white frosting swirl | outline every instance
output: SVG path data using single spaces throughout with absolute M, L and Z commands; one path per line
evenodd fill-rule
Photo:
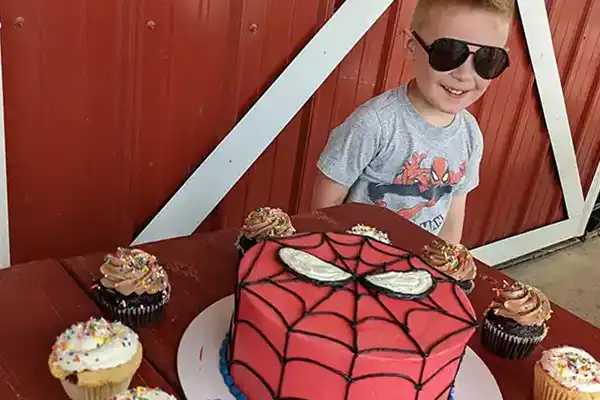
M 422 270 L 414 270 L 405 272 L 399 271 L 390 271 L 378 274 L 370 275 L 365 278 L 368 282 L 375 286 L 385 289 L 400 295 L 420 295 L 426 293 L 433 286 L 433 280 L 431 275 L 428 271 Z
M 564 346 L 544 351 L 539 362 L 543 370 L 556 380 L 558 383 L 567 388 L 586 393 L 600 393 L 600 364 L 589 354 L 583 350 L 568 346 Z
M 284 247 L 279 250 L 279 255 L 282 261 L 286 264 L 293 270 L 299 274 L 319 282 L 342 282 L 352 277 L 353 275 L 335 265 L 325 261 L 309 253 L 297 249 Z
M 130 390 L 116 395 L 107 399 L 108 400 L 176 400 L 176 398 L 160 389 L 153 389 L 145 387 L 137 387 Z
M 86 370 L 96 370 L 112 368 L 124 364 L 131 360 L 138 348 L 138 336 L 133 330 L 118 322 L 110 323 L 103 319 L 93 319 L 73 325 L 58 337 L 52 350 L 52 361 L 65 371 L 70 372 L 80 372 Z
M 369 237 L 371 238 L 387 244 L 391 244 L 391 241 L 386 233 L 369 226 L 361 224 L 357 224 L 346 232 L 351 234 Z

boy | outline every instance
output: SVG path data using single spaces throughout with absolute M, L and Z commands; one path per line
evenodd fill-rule
M 475 119 L 466 109 L 483 95 L 492 80 L 498 77 L 510 63 L 505 48 L 514 13 L 514 0 L 419 0 L 412 20 L 412 29 L 406 31 L 405 48 L 414 65 L 415 77 L 407 84 L 376 97 L 360 107 L 341 125 L 333 131 L 318 162 L 319 171 L 313 197 L 313 210 L 335 205 L 344 201 L 377 204 L 388 208 L 448 242 L 457 244 L 461 242 L 467 194 L 478 186 L 483 144 L 482 134 Z

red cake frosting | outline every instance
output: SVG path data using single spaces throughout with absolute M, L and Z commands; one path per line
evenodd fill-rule
M 412 254 L 371 239 L 350 234 L 314 233 L 263 242 L 251 249 L 242 260 L 239 267 L 235 311 L 231 329 L 228 357 L 230 373 L 239 389 L 251 400 L 292 398 L 318 400 L 415 399 L 420 400 L 447 399 L 468 342 L 476 329 L 476 317 L 469 300 L 456 283 Z

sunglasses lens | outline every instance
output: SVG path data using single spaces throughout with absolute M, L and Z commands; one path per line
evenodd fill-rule
M 443 72 L 449 71 L 457 68 L 464 63 L 469 56 L 469 49 L 466 44 L 456 40 L 447 38 L 441 38 L 443 39 L 438 39 L 431 44 L 429 52 L 429 61 L 432 68 L 438 71 Z
M 485 79 L 493 79 L 497 77 L 505 70 L 508 65 L 508 55 L 505 50 L 499 48 L 487 47 L 482 47 L 476 51 L 474 61 L 475 69 L 480 76 Z

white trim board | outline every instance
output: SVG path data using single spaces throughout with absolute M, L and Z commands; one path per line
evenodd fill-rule
M 8 204 L 7 181 L 6 158 L 5 126 L 4 121 L 4 106 L 3 79 L 2 64 L 0 61 L 0 268 L 6 268 L 10 266 L 10 246 L 9 227 Z M 1 43 L 0 45 L 0 60 L 2 60 Z
M 191 234 L 313 94 L 327 77 L 394 0 L 347 0 L 240 122 L 227 136 L 134 241 L 133 245 Z M 583 197 L 561 84 L 544 0 L 517 0 L 540 97 L 569 217 L 566 221 L 486 245 L 474 251 L 479 258 L 492 266 L 576 236 L 584 205 Z
M 583 209 L 584 199 L 581 182 L 577 166 L 576 155 L 571 133 L 569 123 L 560 76 L 553 46 L 550 26 L 545 1 L 541 0 L 517 0 L 519 11 L 536 82 L 545 121 L 547 127 L 566 206 L 568 217 L 572 218 L 580 216 Z
M 473 256 L 489 266 L 493 267 L 504 263 L 549 247 L 573 238 L 579 236 L 579 218 L 562 221 L 524 233 L 488 244 L 472 250 Z
M 580 222 L 578 236 L 583 236 L 590 219 L 596 201 L 600 193 L 600 163 L 599 163 L 596 170 L 589 190 L 585 201 Z
M 165 239 L 190 235 L 219 203 L 261 154 L 292 119 L 356 44 L 395 0 L 347 0 L 342 5 L 226 137 L 219 144 L 132 243 L 134 245 Z

